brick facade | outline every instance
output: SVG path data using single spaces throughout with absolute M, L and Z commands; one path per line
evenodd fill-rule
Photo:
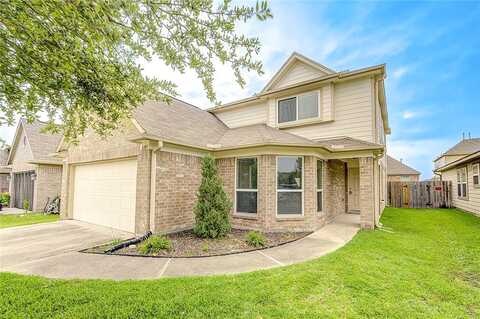
M 374 176 L 374 159 L 371 157 L 359 158 L 360 189 L 360 224 L 363 229 L 373 229 L 375 226 L 375 209 L 374 205 L 375 203 Z
M 197 194 L 201 181 L 201 158 L 196 156 L 159 151 L 158 150 L 157 155 L 155 203 L 155 223 L 153 229 L 154 232 L 166 233 L 193 228 L 194 223 L 194 214 L 193 210 L 197 200 Z
M 35 212 L 39 212 L 43 210 L 48 200 L 50 201 L 56 197 L 61 195 L 62 170 L 62 166 L 56 165 L 38 165 L 35 171 L 36 177 L 34 184 L 34 195 L 32 209 Z
M 344 171 L 337 168 L 339 167 L 344 168 L 335 161 L 331 165 L 337 164 L 337 166 L 328 173 L 329 163 L 324 163 L 324 208 L 322 212 L 317 212 L 317 197 L 316 178 L 317 158 L 312 156 L 304 156 L 304 212 L 303 216 L 293 217 L 287 217 L 277 216 L 276 211 L 277 194 L 276 179 L 277 172 L 276 165 L 277 156 L 273 155 L 262 155 L 257 157 L 258 174 L 257 215 L 251 215 L 237 214 L 233 208 L 231 212 L 231 219 L 232 227 L 247 229 L 253 229 L 271 232 L 282 231 L 310 231 L 315 230 L 323 226 L 327 220 L 327 216 L 333 217 L 344 211 L 345 206 L 341 204 L 338 207 L 333 204 L 340 200 L 335 192 L 325 192 L 327 185 L 332 185 L 338 182 L 342 183 L 336 189 L 338 188 L 345 192 L 345 186 Z M 224 184 L 224 189 L 234 203 L 235 195 L 235 158 L 219 159 L 217 162 L 218 170 Z M 333 212 L 329 213 L 330 208 Z
M 329 160 L 325 162 L 324 175 L 324 197 L 326 218 L 328 222 L 340 214 L 347 212 L 346 181 L 346 170 L 345 163 L 339 160 Z
M 0 193 L 7 192 L 9 192 L 10 178 L 10 173 L 0 173 Z

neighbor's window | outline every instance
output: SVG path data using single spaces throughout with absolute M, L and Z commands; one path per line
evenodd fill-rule
M 479 176 L 480 178 L 480 163 L 477 163 L 472 165 L 473 174 L 473 184 L 476 188 L 477 187 L 480 185 Z
M 457 170 L 457 194 L 459 198 L 466 198 L 467 196 L 467 171 L 466 167 L 462 167 Z
M 237 161 L 237 170 L 236 193 L 236 212 L 240 213 L 244 213 L 257 214 L 257 158 L 238 158 Z
M 278 123 L 282 123 L 306 119 L 319 117 L 319 92 L 315 91 L 289 98 L 278 101 Z
M 321 212 L 323 209 L 323 161 L 321 160 L 317 160 L 317 212 Z
M 277 215 L 301 215 L 303 211 L 303 183 L 302 179 L 303 161 L 303 157 L 291 156 L 279 156 L 277 159 Z

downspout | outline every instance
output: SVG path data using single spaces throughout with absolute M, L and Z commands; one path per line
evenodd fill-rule
M 150 169 L 151 167 L 150 178 L 150 192 L 149 215 L 149 229 L 151 232 L 155 232 L 155 211 L 156 189 L 156 181 L 157 155 L 156 153 L 161 147 L 159 142 L 156 146 L 151 146 L 151 162 Z

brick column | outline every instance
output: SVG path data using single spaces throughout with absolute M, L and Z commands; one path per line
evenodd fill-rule
M 154 226 L 150 224 L 150 192 L 151 182 L 150 178 L 151 174 L 151 151 L 146 145 L 142 145 L 138 155 L 137 162 L 136 196 L 135 225 L 135 233 L 139 234 L 143 234 L 149 230 Z
M 63 162 L 61 180 L 61 188 L 60 211 L 60 215 L 61 219 L 72 219 L 73 217 L 72 213 L 69 209 L 69 204 L 70 197 L 69 195 L 71 187 L 70 183 L 71 177 L 70 167 L 67 161 L 65 159 Z
M 367 157 L 365 158 L 359 158 L 360 189 L 360 223 L 362 229 L 374 229 L 375 225 L 375 216 L 374 209 L 375 204 L 374 189 L 374 173 L 373 169 L 374 159 L 371 157 Z

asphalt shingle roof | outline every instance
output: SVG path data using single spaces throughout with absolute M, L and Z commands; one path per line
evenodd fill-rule
M 472 138 L 468 139 L 465 139 L 461 141 L 445 152 L 441 155 L 466 155 L 470 154 L 474 152 L 480 151 L 480 138 Z
M 420 175 L 420 172 L 393 158 L 387 155 L 387 175 Z
M 60 141 L 63 136 L 60 134 L 55 134 L 45 133 L 41 130 L 48 124 L 38 121 L 31 123 L 27 123 L 26 119 L 21 119 L 33 156 L 33 161 L 44 160 L 50 161 L 54 159 L 49 155 L 55 152 Z

